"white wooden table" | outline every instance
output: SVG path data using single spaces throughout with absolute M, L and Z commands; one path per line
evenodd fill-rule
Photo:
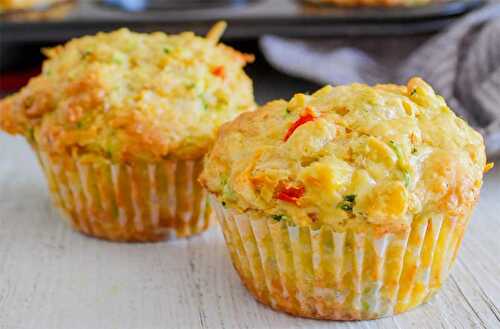
M 43 176 L 28 146 L 19 138 L 13 138 L 0 132 L 0 329 L 35 329 L 186 328 L 330 328 L 500 328 L 500 165 L 487 175 L 479 204 L 465 237 L 458 260 L 444 287 L 429 303 L 403 315 L 367 322 L 328 322 L 294 318 L 271 310 L 257 303 L 242 286 L 230 262 L 219 228 L 215 227 L 205 234 L 187 240 L 149 244 L 116 244 L 85 237 L 71 230 L 59 217 L 59 213 L 51 205 Z

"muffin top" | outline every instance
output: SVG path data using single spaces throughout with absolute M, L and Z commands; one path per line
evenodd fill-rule
M 369 86 L 360 84 L 335 87 L 327 86 L 311 95 L 297 94 L 289 102 L 281 100 L 271 102 L 254 112 L 245 113 L 221 128 L 219 136 L 207 158 L 200 182 L 227 207 L 278 221 L 286 221 L 292 225 L 305 226 L 331 225 L 338 229 L 371 225 L 385 229 L 405 229 L 416 217 L 441 216 L 459 217 L 467 216 L 478 198 L 486 159 L 482 137 L 449 109 L 443 98 L 435 94 L 432 88 L 419 78 L 412 78 L 406 86 L 386 85 Z
M 10 10 L 16 10 L 27 9 L 46 6 L 50 5 L 58 1 L 56 0 L 0 0 L 0 14 L 6 12 Z
M 163 33 L 141 34 L 124 29 L 75 39 L 63 45 L 43 51 L 49 59 L 44 62 L 42 73 L 33 79 L 18 93 L 8 97 L 0 102 L 0 127 L 8 132 L 25 135 L 41 149 L 49 153 L 60 153 L 109 158 L 116 162 L 126 162 L 132 160 L 156 161 L 167 158 L 194 159 L 201 157 L 212 144 L 219 126 L 244 111 L 254 109 L 252 82 L 242 69 L 253 57 L 238 52 L 217 42 L 224 28 L 224 23 L 215 26 L 205 39 L 188 32 L 172 36 Z

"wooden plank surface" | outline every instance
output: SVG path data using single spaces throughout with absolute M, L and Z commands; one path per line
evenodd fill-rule
M 295 318 L 275 312 L 257 303 L 243 288 L 229 260 L 219 228 L 215 228 L 205 234 L 187 240 L 149 244 L 116 244 L 88 238 L 70 230 L 50 203 L 45 182 L 34 156 L 23 140 L 0 134 L 0 329 L 61 328 L 67 329 L 150 328 L 356 328 L 500 328 L 500 165 L 487 175 L 479 204 L 465 237 L 458 260 L 444 287 L 429 303 L 403 315 L 367 322 L 342 322 L 336 323 Z

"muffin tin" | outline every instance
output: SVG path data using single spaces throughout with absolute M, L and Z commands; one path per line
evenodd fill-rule
M 266 33 L 297 37 L 320 36 L 385 35 L 400 35 L 430 32 L 438 30 L 446 26 L 459 16 L 482 5 L 484 0 L 467 0 L 440 2 L 420 7 L 370 8 L 340 8 L 332 6 L 314 6 L 303 1 L 287 0 L 201 0 L 176 1 L 142 0 L 109 0 L 104 1 L 81 0 L 66 17 L 39 21 L 10 21 L 5 16 L 0 18 L 0 33 L 4 42 L 35 42 L 59 41 L 86 34 L 91 34 L 124 26 L 140 31 L 160 30 L 170 32 L 189 30 L 203 34 L 215 20 L 227 20 L 231 28 L 225 34 L 225 38 L 254 38 Z

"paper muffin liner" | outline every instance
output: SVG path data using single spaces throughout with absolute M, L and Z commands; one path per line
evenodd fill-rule
M 275 309 L 299 316 L 322 319 L 347 320 L 373 319 L 403 312 L 424 302 L 434 294 L 446 278 L 456 257 L 468 219 L 450 218 L 438 216 L 414 220 L 410 228 L 398 233 L 379 232 L 367 226 L 365 230 L 337 232 L 325 226 L 318 229 L 293 226 L 267 218 L 257 218 L 223 207 L 215 197 L 211 195 L 211 202 L 222 228 L 232 261 L 244 284 L 257 300 Z
M 54 157 L 35 149 L 48 181 L 50 193 L 54 202 L 62 211 L 73 227 L 82 232 L 95 237 L 118 241 L 153 241 L 178 237 L 185 237 L 205 231 L 214 221 L 206 193 L 198 183 L 197 178 L 202 168 L 202 160 L 190 161 L 168 160 L 155 164 L 117 164 L 83 161 L 77 157 Z

